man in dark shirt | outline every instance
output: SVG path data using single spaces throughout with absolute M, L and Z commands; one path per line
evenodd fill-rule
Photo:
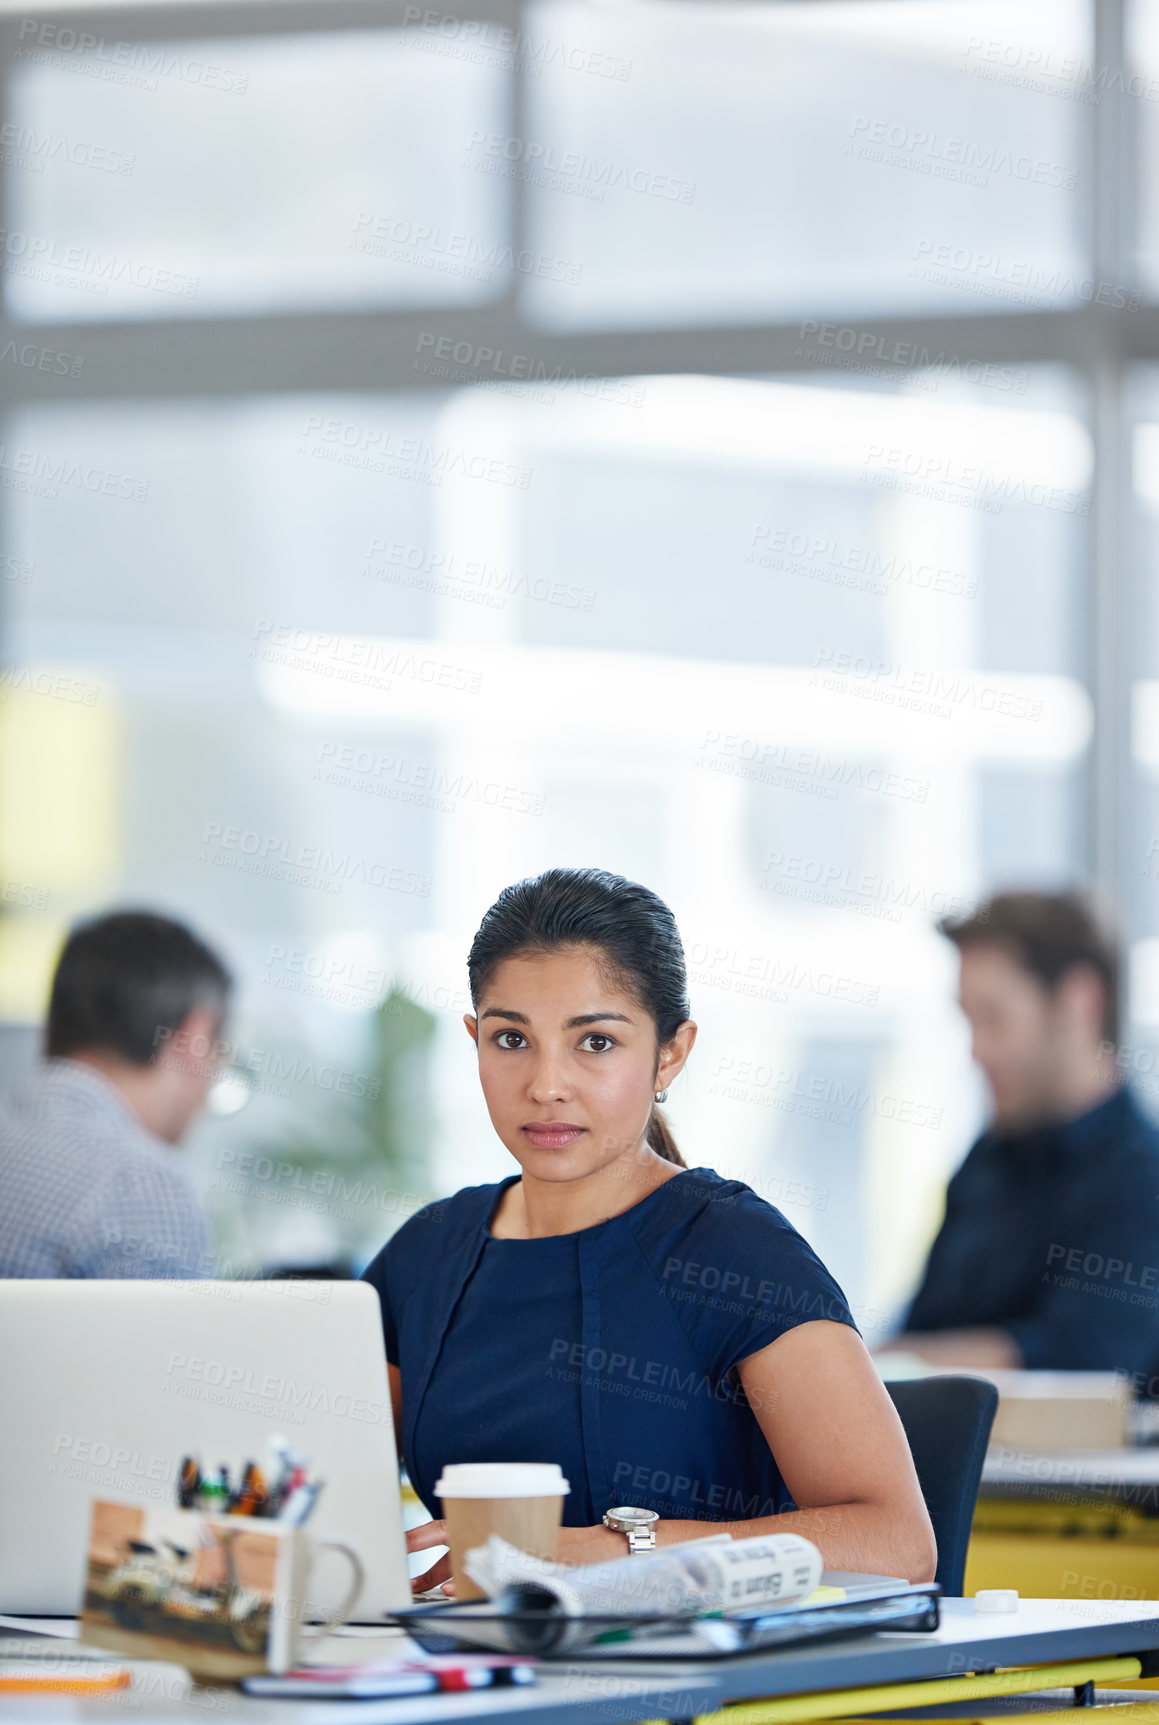
M 1159 1132 L 1120 1081 L 1116 1065 L 1118 959 L 1115 947 L 1082 900 L 1071 894 L 1010 893 L 999 896 L 967 918 L 939 925 L 961 954 L 960 1001 L 971 1028 L 973 1054 L 985 1074 L 993 1100 L 993 1122 L 972 1148 L 948 1187 L 945 1216 L 900 1336 L 892 1344 L 944 1365 L 1123 1371 L 1145 1377 L 1159 1357 Z

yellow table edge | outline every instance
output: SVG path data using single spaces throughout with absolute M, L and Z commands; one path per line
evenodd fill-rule
M 1155 1722 L 1157 1715 L 1156 1701 L 1114 1701 L 1076 1708 L 1073 1704 L 1063 1709 L 1019 1714 L 1008 1712 L 987 1715 L 983 1712 L 955 1716 L 951 1722 L 938 1721 L 938 1725 L 1017 1725 L 1020 1719 L 1028 1725 L 1076 1725 L 1076 1719 L 1089 1720 L 1092 1714 L 1113 1715 L 1115 1720 Z M 841 1725 L 880 1725 L 880 1721 L 871 1717 L 865 1720 L 842 1719 Z M 935 1725 L 924 1714 L 913 1715 L 912 1725 Z M 906 1716 L 897 1717 L 896 1725 L 904 1725 Z
M 794 1725 L 798 1722 L 826 1719 L 847 1719 L 860 1714 L 873 1714 L 904 1708 L 1035 1692 L 1039 1690 L 1140 1677 L 1142 1668 L 1139 1658 L 1125 1657 L 1060 1663 L 951 1677 L 773 1698 L 753 1702 L 739 1701 L 712 1713 L 697 1715 L 693 1725 Z M 1155 1703 L 1139 1703 L 1153 1708 Z

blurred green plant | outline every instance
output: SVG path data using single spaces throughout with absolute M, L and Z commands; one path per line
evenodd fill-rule
M 285 1044 L 264 1057 L 261 1073 L 248 1069 L 244 1054 L 238 1065 L 252 1087 L 251 1103 L 212 1133 L 218 1145 L 205 1195 L 214 1228 L 220 1275 L 250 1275 L 286 1267 L 287 1259 L 347 1272 L 373 1254 L 402 1223 L 431 1197 L 429 1166 L 431 1142 L 431 1047 L 437 1019 L 396 984 L 372 1015 L 368 1048 L 359 1071 L 342 1071 L 341 1082 L 322 1083 L 316 1074 L 334 1072 L 333 1063 L 321 1062 L 314 1051 Z M 250 1111 L 258 1097 L 286 1095 L 286 1086 L 266 1082 L 271 1066 L 276 1075 L 297 1075 L 286 1107 L 275 1102 L 257 1117 Z

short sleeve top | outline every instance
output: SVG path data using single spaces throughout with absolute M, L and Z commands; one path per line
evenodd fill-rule
M 800 1324 L 824 1318 L 856 1328 L 843 1293 L 817 1256 L 779 1212 L 742 1183 L 700 1168 L 681 1171 L 622 1214 L 576 1233 L 531 1240 L 494 1239 L 488 1230 L 500 1199 L 513 1180 L 467 1189 L 416 1214 L 396 1233 L 364 1273 L 381 1298 L 387 1357 L 402 1373 L 403 1458 L 420 1499 L 437 1515 L 435 1484 L 446 1462 L 532 1460 L 558 1462 L 572 1486 L 564 1510 L 565 1525 L 593 1525 L 609 1507 L 628 1502 L 679 1519 L 729 1520 L 774 1514 L 795 1507 L 735 1372 L 737 1363 Z

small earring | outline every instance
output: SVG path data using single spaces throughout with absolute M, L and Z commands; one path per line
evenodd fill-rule
M 667 1087 L 661 1091 L 654 1094 L 654 1101 L 658 1104 L 663 1104 L 667 1099 L 669 1093 Z

